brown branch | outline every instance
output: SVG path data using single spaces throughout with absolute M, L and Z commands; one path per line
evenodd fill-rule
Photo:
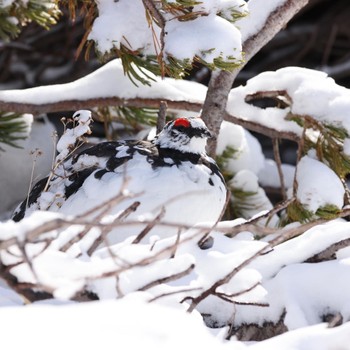
M 164 216 L 165 214 L 165 209 L 166 208 L 162 207 L 160 213 L 148 224 L 146 226 L 137 236 L 132 242 L 132 244 L 138 244 L 160 221 Z
M 242 118 L 235 116 L 231 115 L 226 111 L 223 118 L 224 120 L 241 126 L 247 129 L 261 134 L 271 138 L 275 138 L 286 139 L 291 141 L 298 142 L 300 138 L 300 136 L 293 132 L 289 131 L 279 131 L 275 129 L 260 124 L 252 121 L 246 120 Z
M 286 90 L 272 90 L 270 91 L 259 91 L 252 94 L 248 94 L 245 98 L 245 102 L 252 102 L 252 101 L 266 98 L 270 98 L 276 100 L 278 103 L 278 107 L 282 109 L 292 105 L 292 100 Z
M 187 311 L 192 312 L 198 304 L 209 296 L 209 295 L 216 294 L 216 289 L 220 286 L 227 283 L 228 282 L 240 271 L 257 257 L 264 253 L 269 246 L 264 246 L 264 247 L 260 249 L 250 257 L 245 260 L 240 264 L 233 269 L 227 274 L 223 277 L 218 280 L 214 283 L 211 286 L 198 296 L 194 298 L 192 298 L 192 301 Z
M 95 98 L 83 100 L 66 100 L 57 102 L 41 104 L 12 102 L 0 101 L 0 110 L 5 112 L 30 113 L 37 115 L 44 113 L 70 111 L 81 109 L 91 109 L 96 107 L 115 106 L 128 107 L 145 108 L 143 107 L 158 109 L 161 102 L 166 103 L 169 109 L 191 111 L 196 113 L 200 112 L 203 106 L 201 102 L 178 101 L 162 99 L 138 98 L 127 99 L 116 97 L 109 97 L 107 98 Z M 298 142 L 299 136 L 293 132 L 283 131 L 279 131 L 269 127 L 232 115 L 227 112 L 223 112 L 223 119 L 227 121 L 241 126 L 247 129 L 264 135 L 271 138 L 287 139 L 293 141 Z
M 9 287 L 14 288 L 12 289 L 21 295 L 29 301 L 31 302 L 48 299 L 52 299 L 53 297 L 52 293 L 47 292 L 38 290 L 36 285 L 24 283 L 19 282 L 17 278 L 11 273 L 9 267 L 2 264 L 0 259 L 0 277 L 5 280 Z
M 191 264 L 188 268 L 183 271 L 180 272 L 166 277 L 160 278 L 156 280 L 151 282 L 140 288 L 137 289 L 140 291 L 144 291 L 151 288 L 161 284 L 176 280 L 183 277 L 187 275 L 194 270 L 195 266 L 194 264 Z
M 264 235 L 264 236 L 270 234 L 275 233 L 281 228 L 277 228 L 263 227 L 256 224 L 262 219 L 267 219 L 278 213 L 280 211 L 284 209 L 296 199 L 292 198 L 284 201 L 278 204 L 273 208 L 269 211 L 267 213 L 261 214 L 243 223 L 228 229 L 229 231 L 225 233 L 226 236 L 231 238 L 243 231 L 249 231 L 255 234 Z
M 287 197 L 285 185 L 284 176 L 282 168 L 282 163 L 280 155 L 279 144 L 279 140 L 278 138 L 274 138 L 273 140 L 272 138 L 274 156 L 276 163 L 279 176 L 280 180 L 281 191 L 283 200 L 286 200 Z
M 167 104 L 165 101 L 160 101 L 159 112 L 158 111 L 157 125 L 156 129 L 157 135 L 164 127 L 166 122 Z
M 195 288 L 186 288 L 179 290 L 177 290 L 161 294 L 154 297 L 147 301 L 150 303 L 155 301 L 161 298 L 177 294 L 188 292 L 197 291 L 203 289 L 199 287 Z
M 83 100 L 74 99 L 41 104 L 29 103 L 9 102 L 0 100 L 0 110 L 6 112 L 27 113 L 31 113 L 35 115 L 51 112 L 58 112 L 82 109 L 89 109 L 97 107 L 114 106 L 145 108 L 145 107 L 158 109 L 159 107 L 160 99 L 142 98 L 134 98 L 128 99 L 115 96 L 116 97 L 95 98 L 91 98 Z M 180 109 L 190 111 L 199 112 L 202 107 L 202 103 L 197 102 L 179 101 L 175 101 L 167 99 L 161 99 L 163 101 L 167 104 L 169 109 Z M 62 88 L 64 88 L 64 84 L 62 84 Z
M 350 238 L 349 238 L 342 240 L 331 245 L 322 251 L 305 260 L 306 263 L 316 263 L 324 261 L 335 260 L 336 258 L 336 252 L 341 249 L 350 246 Z
M 259 29 L 256 34 L 248 38 L 243 44 L 243 52 L 245 52 L 245 61 L 244 65 L 282 29 L 283 29 L 290 20 L 304 7 L 308 4 L 309 0 L 285 0 L 283 4 L 270 14 L 262 28 Z M 243 67 L 243 66 L 238 69 L 239 72 Z
M 206 97 L 203 107 L 202 117 L 211 131 L 217 136 L 223 119 L 229 93 L 236 77 L 246 63 L 284 27 L 293 16 L 308 3 L 308 0 L 286 0 L 282 5 L 269 15 L 263 27 L 258 30 L 256 34 L 248 38 L 243 44 L 242 50 L 245 54 L 245 61 L 243 65 L 231 72 L 221 71 L 217 73 L 213 73 L 210 80 Z M 208 153 L 213 156 L 215 155 L 216 145 L 216 140 L 214 139 L 208 141 Z
M 105 272 L 100 275 L 92 277 L 88 277 L 87 280 L 95 280 L 103 278 L 119 276 L 122 273 L 134 267 L 141 267 L 149 265 L 154 262 L 160 257 L 164 257 L 165 252 L 171 254 L 174 249 L 174 246 L 190 241 L 196 238 L 201 232 L 199 231 L 191 236 L 187 237 L 180 242 L 177 241 L 173 244 L 165 247 L 161 249 L 157 252 L 150 256 L 143 258 L 140 260 L 131 264 L 129 264 L 124 260 L 125 266 L 117 267 L 117 269 Z

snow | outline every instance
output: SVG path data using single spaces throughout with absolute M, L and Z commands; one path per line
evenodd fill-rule
M 227 183 L 228 187 L 232 192 L 231 201 L 233 206 L 239 213 L 243 217 L 249 219 L 264 212 L 267 212 L 273 208 L 272 204 L 265 192 L 259 185 L 257 175 L 248 169 L 241 170 Z M 279 216 L 275 215 L 268 219 L 260 219 L 259 224 L 273 227 L 278 226 L 279 220 Z M 242 198 L 235 195 L 236 191 L 248 193 L 248 195 Z
M 57 164 L 61 161 L 65 160 L 72 150 L 75 144 L 79 139 L 81 137 L 86 134 L 87 135 L 91 133 L 90 124 L 92 121 L 91 111 L 87 110 L 79 110 L 73 114 L 72 118 L 77 125 L 73 128 L 69 129 L 70 128 L 66 129 L 64 133 L 60 138 L 57 143 L 56 149 L 59 154 L 56 158 L 55 164 Z
M 263 2 L 259 0 L 249 0 L 247 5 L 249 11 L 248 16 L 244 17 L 236 22 L 236 24 L 240 30 L 242 35 L 242 43 L 248 39 L 253 36 L 261 30 L 265 24 L 267 19 L 269 15 L 286 2 L 285 0 L 271 0 Z
M 150 349 L 177 349 L 181 347 L 200 347 L 205 349 L 226 347 L 211 335 L 202 325 L 200 317 L 192 317 L 182 312 L 161 306 L 147 303 L 135 298 L 126 298 L 122 301 L 108 301 L 101 303 L 93 302 L 80 305 L 75 304 L 54 306 L 50 305 L 37 305 L 19 308 L 3 308 L 0 322 L 3 332 L 1 343 L 6 347 L 13 346 L 14 342 L 18 348 L 33 346 L 38 350 L 50 348 L 54 350 L 63 348 L 92 349 L 114 349 L 120 347 L 127 349 L 145 348 Z M 19 328 L 22 336 L 18 337 Z
M 0 323 L 2 330 L 2 345 L 8 347 L 13 346 L 14 342 L 18 348 L 22 348 L 35 346 L 38 350 L 50 348 L 54 350 L 67 347 L 72 348 L 94 349 L 98 348 L 109 349 L 115 349 L 116 345 L 125 349 L 145 348 L 154 350 L 187 348 L 216 349 L 220 350 L 229 349 L 241 349 L 262 350 L 266 349 L 307 350 L 346 349 L 350 341 L 350 329 L 349 324 L 328 330 L 325 324 L 303 328 L 256 344 L 244 344 L 236 341 L 224 342 L 218 337 L 212 335 L 204 328 L 199 315 L 188 315 L 180 311 L 164 306 L 146 303 L 142 299 L 142 295 L 136 296 L 116 301 L 95 302 L 79 304 L 73 304 L 51 305 L 47 303 L 23 307 L 11 307 L 3 308 Z M 18 334 L 19 329 L 22 334 L 19 338 Z
M 97 49 L 102 53 L 111 51 L 115 47 L 119 49 L 122 45 L 133 51 L 144 49 L 144 53 L 150 55 L 155 55 L 156 51 L 154 46 L 152 29 L 155 31 L 154 35 L 159 38 L 160 30 L 156 24 L 151 28 L 148 23 L 145 14 L 145 9 L 141 0 L 126 1 L 124 0 L 117 1 L 109 0 L 97 1 L 98 16 L 94 22 L 90 33 L 87 39 L 96 41 Z
M 298 162 L 296 180 L 298 185 L 297 190 L 297 198 L 306 208 L 314 213 L 319 209 L 327 205 L 333 205 L 340 209 L 343 207 L 345 190 L 341 181 L 337 175 L 325 164 L 308 156 L 305 156 Z
M 185 21 L 174 20 L 167 22 L 165 29 L 168 34 L 166 35 L 164 48 L 167 55 L 173 56 L 180 60 L 184 60 L 190 57 L 198 56 L 208 63 L 213 63 L 214 59 L 220 56 L 225 60 L 238 60 L 242 59 L 241 52 L 241 36 L 239 30 L 232 24 L 223 18 L 213 15 L 206 17 L 201 17 L 192 21 Z M 225 40 L 217 40 L 217 38 L 223 38 L 224 36 Z
M 331 349 L 347 350 L 350 342 L 350 324 L 346 324 L 336 328 L 327 328 L 326 324 L 322 324 L 315 326 L 307 327 L 293 331 L 287 333 L 260 343 L 254 344 L 251 348 L 254 350 L 269 350 L 273 349 L 296 350 L 308 350 Z
M 248 131 L 242 127 L 229 122 L 223 121 L 221 125 L 220 131 L 217 142 L 216 155 L 221 156 L 228 146 L 235 151 L 232 156 L 225 164 L 225 168 L 229 173 L 234 174 L 243 169 L 247 169 L 257 174 L 263 168 L 265 157 L 263 154 L 261 146 L 257 139 Z
M 241 36 L 238 29 L 226 19 L 216 15 L 223 10 L 227 17 L 230 8 L 234 8 L 237 12 L 243 12 L 246 8 L 244 1 L 240 0 L 230 1 L 205 1 L 200 5 L 195 5 L 193 11 L 203 12 L 209 14 L 205 16 L 199 16 L 186 21 L 177 19 L 175 15 L 164 11 L 160 12 L 165 21 L 164 36 L 161 40 L 161 28 L 145 16 L 145 8 L 141 0 L 130 1 L 126 0 L 115 1 L 111 0 L 97 1 L 98 15 L 94 22 L 88 39 L 95 41 L 98 50 L 103 54 L 110 52 L 114 48 L 120 49 L 122 45 L 132 51 L 138 51 L 146 55 L 158 55 L 161 49 L 161 41 L 164 40 L 165 61 L 169 55 L 179 60 L 186 60 L 191 61 L 196 56 L 212 64 L 215 58 L 221 57 L 226 60 L 241 59 Z
M 70 83 L 36 87 L 20 90 L 8 90 L 0 91 L 0 100 L 8 102 L 15 101 L 21 103 L 31 103 L 40 104 L 53 103 L 65 100 L 69 101 L 74 100 L 83 100 L 97 98 L 119 97 L 123 99 L 142 98 L 159 98 L 177 101 L 185 100 L 199 103 L 204 100 L 207 88 L 201 84 L 188 81 L 178 80 L 168 78 L 162 79 L 149 72 L 147 74 L 154 78 L 155 82 L 151 82 L 151 86 L 143 85 L 135 86 L 124 74 L 122 64 L 120 59 L 116 59 L 109 62 L 94 72 L 82 78 Z
M 263 167 L 258 174 L 259 182 L 262 186 L 267 187 L 280 188 L 280 183 L 277 165 L 275 161 L 271 159 L 265 159 Z M 284 178 L 285 186 L 287 188 L 291 188 L 293 185 L 295 169 L 295 166 L 288 164 L 282 164 L 281 166 Z
M 227 108 L 228 112 L 243 119 L 256 122 L 267 127 L 284 132 L 291 132 L 301 136 L 302 128 L 294 122 L 286 120 L 290 113 L 297 115 L 308 115 L 319 121 L 343 128 L 350 134 L 350 91 L 342 86 L 336 84 L 334 80 L 322 72 L 298 67 L 286 67 L 273 72 L 264 72 L 249 80 L 246 85 L 232 89 L 230 93 Z M 263 109 L 252 105 L 245 102 L 245 96 L 261 91 L 281 91 L 285 90 L 293 102 L 291 106 L 283 109 L 271 107 Z

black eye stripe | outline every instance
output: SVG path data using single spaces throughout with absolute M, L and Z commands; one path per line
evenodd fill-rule
M 203 128 L 197 128 L 180 126 L 176 126 L 172 129 L 174 129 L 189 136 L 190 137 L 203 137 L 204 135 L 208 136 L 208 130 Z

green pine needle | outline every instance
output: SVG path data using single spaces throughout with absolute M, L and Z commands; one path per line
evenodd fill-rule
M 35 22 L 46 29 L 55 24 L 61 13 L 59 9 L 56 1 L 51 0 L 30 0 L 27 2 L 16 0 L 9 6 L 0 8 L 0 39 L 8 41 L 17 37 L 20 32 L 22 27 L 31 22 Z
M 286 222 L 283 223 L 284 225 L 288 223 L 295 222 L 299 222 L 304 223 L 310 221 L 314 218 L 314 214 L 310 211 L 305 208 L 304 207 L 299 201 L 296 200 L 290 204 L 287 208 L 286 212 L 287 216 Z
M 330 204 L 328 204 L 324 206 L 317 209 L 319 210 L 316 211 L 316 215 L 321 218 L 328 220 L 334 219 L 338 217 L 341 211 L 337 206 Z
M 2 150 L 1 143 L 17 148 L 23 148 L 18 145 L 17 141 L 26 139 L 27 135 L 27 129 L 28 127 L 26 122 L 22 119 L 22 115 L 13 113 L 8 113 L 0 112 L 0 150 Z

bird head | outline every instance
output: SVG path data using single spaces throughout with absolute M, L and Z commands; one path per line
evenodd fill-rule
M 205 152 L 206 142 L 212 135 L 201 118 L 197 117 L 193 117 L 191 118 L 179 118 L 167 123 L 161 132 L 155 137 L 154 142 L 157 145 L 161 148 L 168 148 L 175 149 L 180 151 L 199 154 Z

